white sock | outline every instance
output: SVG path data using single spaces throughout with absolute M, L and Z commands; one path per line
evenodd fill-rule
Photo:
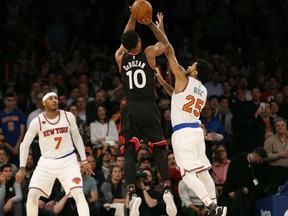
M 199 178 L 197 177 L 195 172 L 186 172 L 186 173 L 183 177 L 183 181 L 186 183 L 189 188 L 191 188 L 202 201 L 206 206 L 208 206 L 212 203 L 213 203 L 205 186 Z
M 197 174 L 198 177 L 202 182 L 205 186 L 208 192 L 210 197 L 215 205 L 216 204 L 217 204 L 216 190 L 214 181 L 213 180 L 211 176 L 208 171 L 209 170 L 206 170 Z

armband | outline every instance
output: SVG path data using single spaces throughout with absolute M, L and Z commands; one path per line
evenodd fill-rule
M 5 186 L 0 185 L 0 190 L 5 189 Z

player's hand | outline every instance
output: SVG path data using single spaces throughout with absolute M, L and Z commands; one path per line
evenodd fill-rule
M 148 25 L 152 23 L 152 16 L 148 17 L 150 18 L 141 19 L 143 20 L 138 20 L 139 23 L 146 25 Z
M 164 80 L 158 67 L 155 68 L 156 72 L 156 76 L 158 81 L 162 86 L 165 82 L 165 80 Z
M 163 22 L 164 14 L 163 16 L 162 12 L 158 12 L 157 15 L 156 14 L 158 20 L 156 22 L 156 26 L 161 29 L 163 26 Z
M 15 178 L 16 176 L 16 183 L 20 183 L 19 184 L 23 181 L 25 174 L 25 168 L 19 168 L 18 173 L 17 171 Z
M 90 175 L 95 175 L 95 174 L 92 169 L 90 164 L 87 162 L 83 163 L 82 161 L 81 164 L 83 166 L 85 174 Z

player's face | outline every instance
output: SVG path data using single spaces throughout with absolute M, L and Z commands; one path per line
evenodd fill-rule
M 191 76 L 195 78 L 197 77 L 197 73 L 198 73 L 196 69 L 197 62 L 194 63 L 190 66 L 188 66 L 187 73 L 188 76 Z
M 44 106 L 45 106 L 47 110 L 56 110 L 58 107 L 58 97 L 56 96 L 51 96 L 47 98 L 44 102 Z

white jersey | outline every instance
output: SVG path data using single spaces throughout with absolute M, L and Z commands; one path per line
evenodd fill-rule
M 51 120 L 46 118 L 44 113 L 39 114 L 38 117 L 34 118 L 31 123 L 29 129 L 33 131 L 37 131 L 38 132 L 40 151 L 41 149 L 41 156 L 45 158 L 58 158 L 63 156 L 73 151 L 74 150 L 73 143 L 71 137 L 70 131 L 71 121 L 75 118 L 72 113 L 67 112 L 60 110 L 59 114 L 56 118 Z
M 179 124 L 186 123 L 200 122 L 199 120 L 200 114 L 206 102 L 207 94 L 207 90 L 203 84 L 202 86 L 202 83 L 196 79 L 192 77 L 188 77 L 188 82 L 186 88 L 181 92 L 177 94 L 173 93 L 171 101 L 171 120 L 173 128 L 174 126 Z

